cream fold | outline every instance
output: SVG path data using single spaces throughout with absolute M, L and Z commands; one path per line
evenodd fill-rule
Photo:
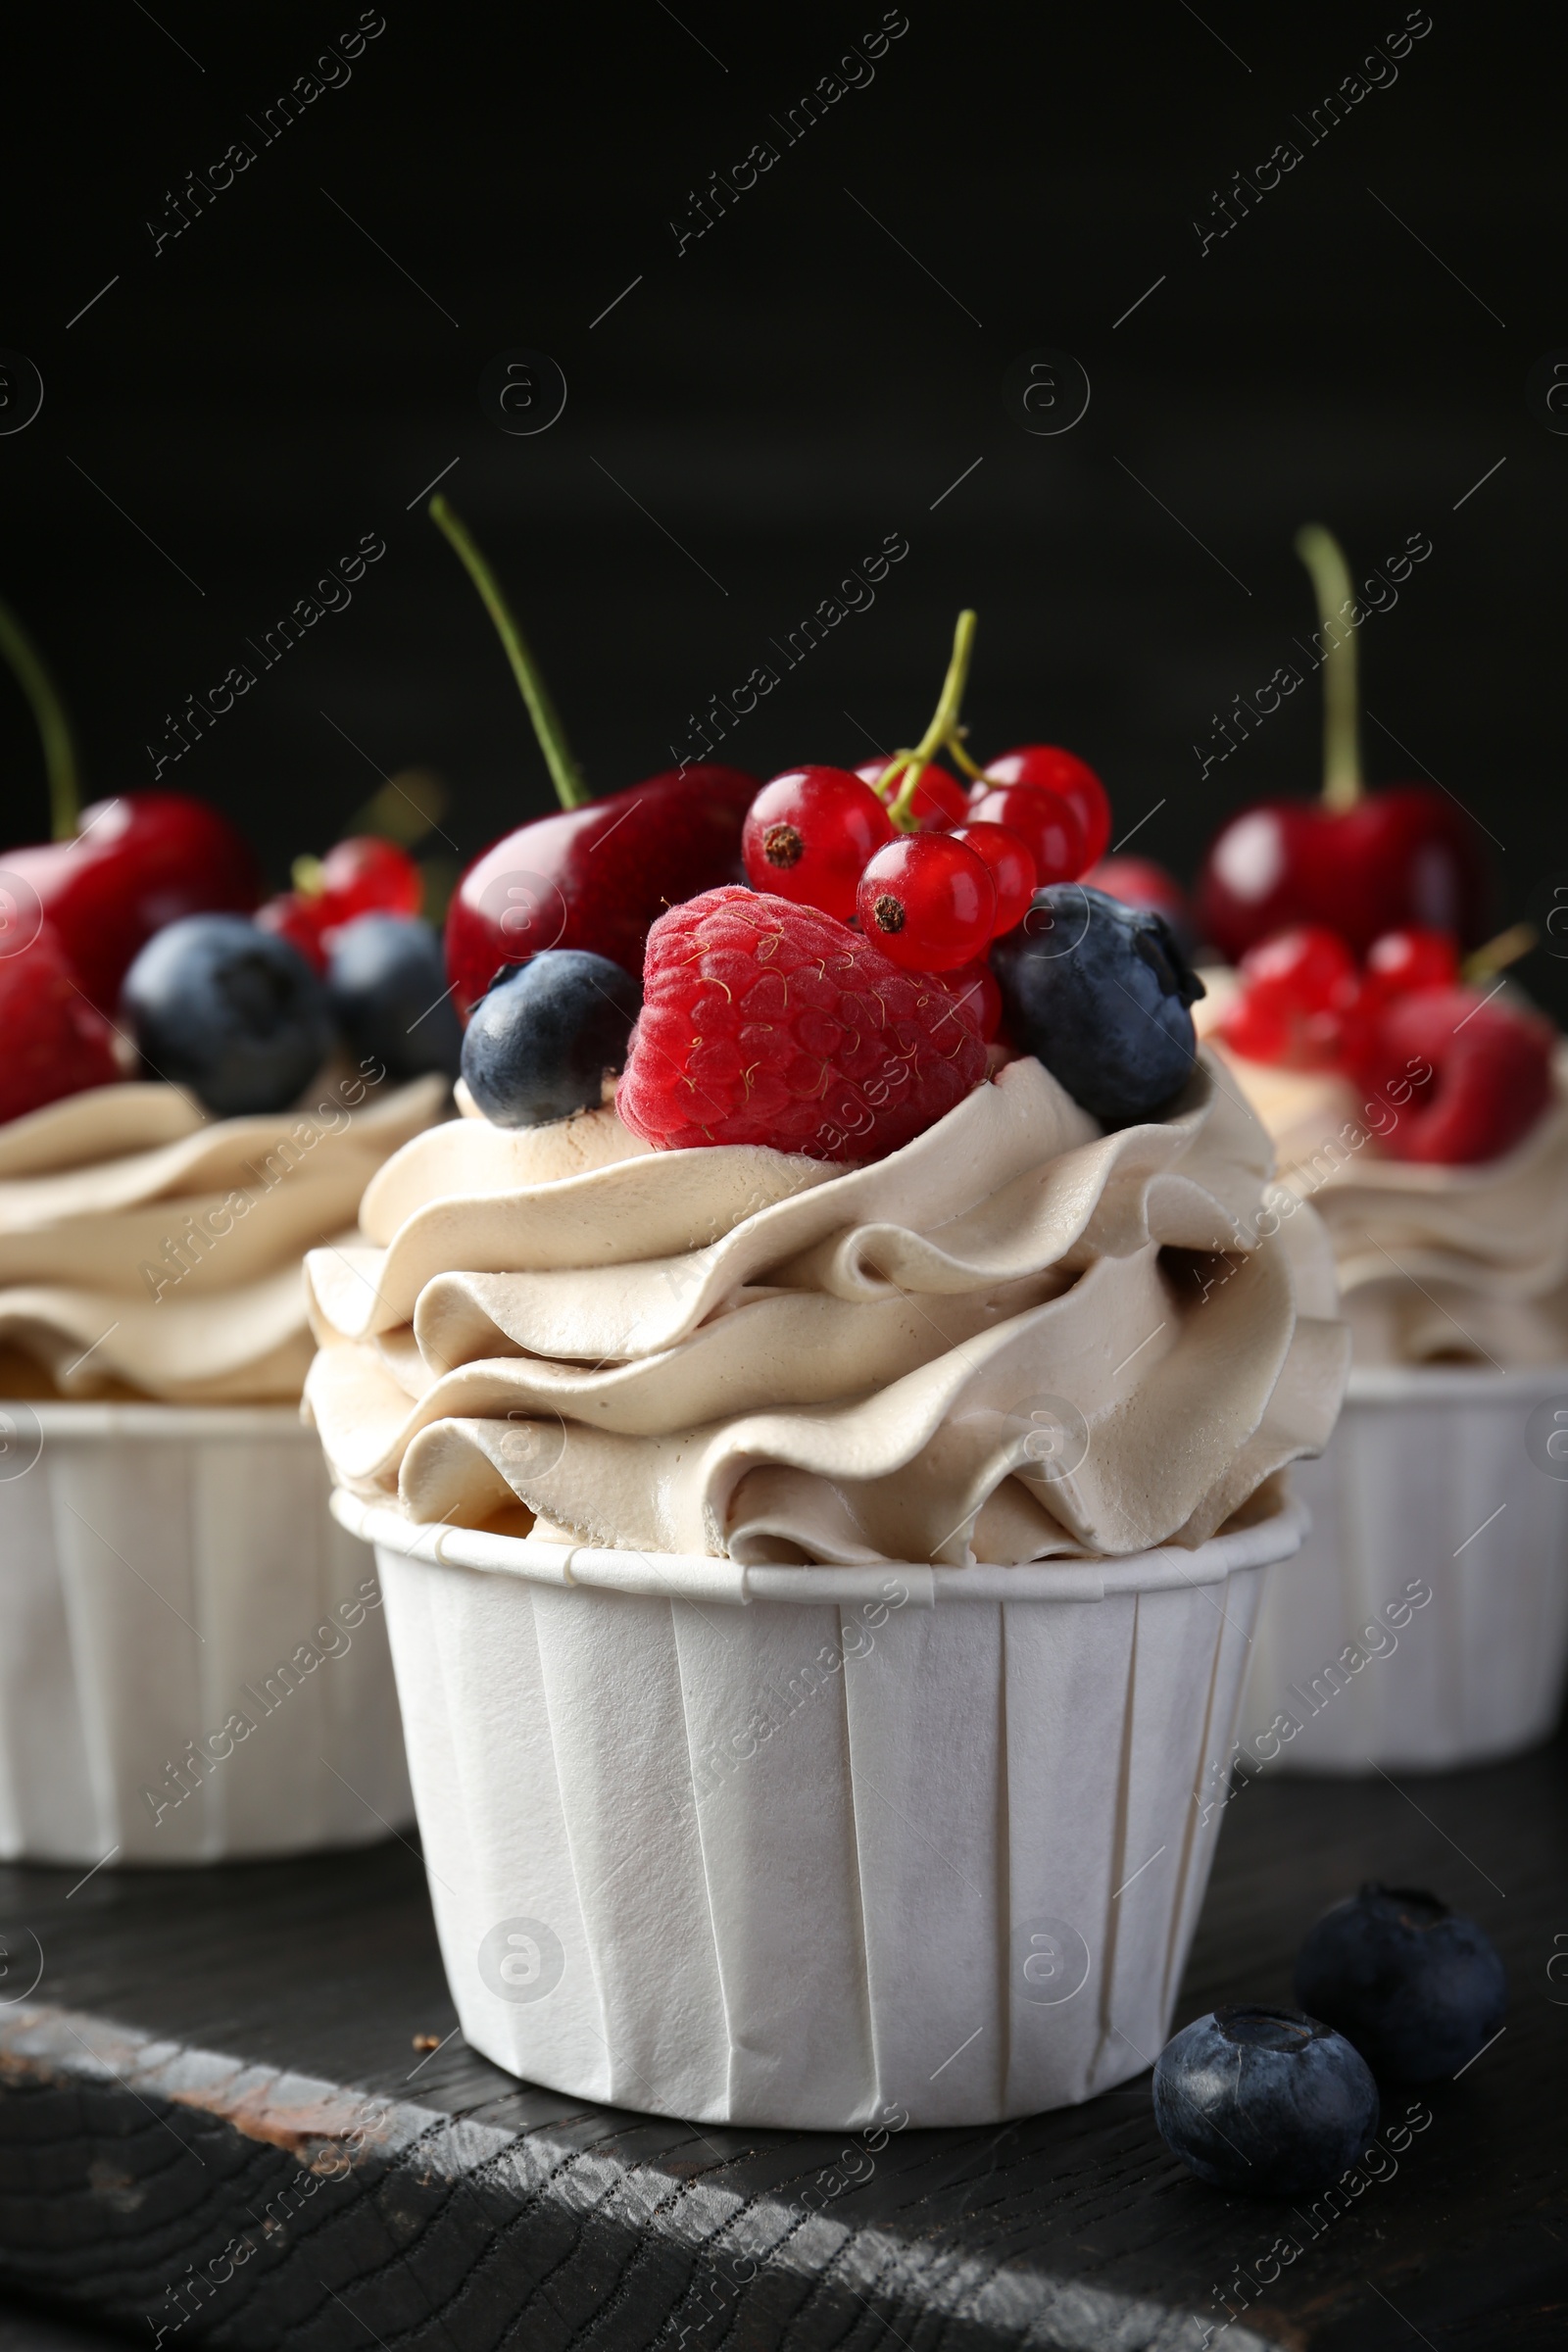
M 120 1387 L 172 1402 L 284 1399 L 299 1396 L 312 1354 L 303 1273 L 304 1253 L 315 1245 L 353 1246 L 359 1199 L 380 1165 L 442 1112 L 447 1084 L 434 1075 L 396 1089 L 325 1078 L 295 1108 L 273 1115 L 215 1120 L 184 1090 L 159 1083 L 113 1084 L 68 1098 L 0 1127 L 0 1348 L 31 1359 L 41 1379 L 66 1396 L 89 1396 Z
M 1260 1239 L 1271 1166 L 1268 1139 L 1240 1097 L 1200 1066 L 1172 1117 L 1104 1136 L 1036 1060 L 1017 1059 L 896 1154 L 851 1171 L 757 1147 L 647 1152 L 607 1109 L 529 1135 L 460 1119 L 416 1138 L 374 1177 L 361 1210 L 366 1242 L 307 1259 L 318 1353 L 306 1395 L 339 1483 L 422 1520 L 480 1526 L 520 1504 L 566 1540 L 760 1560 L 1001 1562 L 1202 1543 L 1286 1462 L 1324 1445 L 1348 1368 L 1327 1244 L 1310 1210 L 1280 1214 Z

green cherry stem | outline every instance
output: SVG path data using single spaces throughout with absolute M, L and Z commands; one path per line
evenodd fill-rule
M 563 809 L 570 809 L 586 804 L 592 797 L 567 741 L 564 727 L 536 662 L 509 608 L 495 574 L 467 529 L 441 494 L 430 499 L 428 512 L 458 555 L 473 582 L 498 632 L 529 712 L 533 728 Z
M 949 667 L 932 720 L 912 754 L 900 754 L 893 765 L 907 764 L 903 783 L 889 812 L 893 824 L 901 830 L 913 832 L 918 828 L 910 812 L 923 768 L 941 749 L 955 747 L 959 712 L 969 667 L 977 622 L 977 612 L 966 608 L 957 618 Z
M 1354 596 L 1349 570 L 1339 543 L 1325 527 L 1313 523 L 1298 531 L 1294 547 L 1312 578 L 1318 608 L 1320 639 L 1323 645 L 1324 737 L 1324 806 L 1340 813 L 1355 806 L 1362 796 L 1363 785 L 1358 737 L 1357 649 L 1354 628 L 1346 615 L 1353 610 Z
M 74 839 L 79 831 L 79 781 L 74 743 L 62 700 L 40 653 L 10 608 L 0 601 L 0 651 L 29 702 L 41 739 L 50 793 L 52 837 L 56 840 Z

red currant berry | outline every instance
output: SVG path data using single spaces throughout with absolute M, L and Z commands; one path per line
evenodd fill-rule
M 1284 1008 L 1265 995 L 1243 988 L 1239 990 L 1216 1024 L 1216 1033 L 1225 1046 L 1242 1057 L 1263 1063 L 1276 1063 L 1285 1061 L 1292 1042 L 1292 1022 Z
M 969 810 L 969 823 L 999 823 L 1020 836 L 1034 858 L 1038 888 L 1077 878 L 1091 861 L 1084 855 L 1084 839 L 1080 822 L 1071 806 L 1055 793 L 1032 786 L 1014 785 L 986 792 Z
M 1344 940 L 1324 926 L 1302 925 L 1279 931 L 1245 952 L 1238 967 L 1251 992 L 1266 998 L 1284 1011 L 1305 1014 L 1326 1010 L 1357 976 L 1353 956 Z
M 968 792 L 955 777 L 935 763 L 927 763 L 922 769 L 907 812 L 915 821 L 916 831 L 946 830 L 963 823 L 968 811 Z M 880 760 L 863 763 L 854 772 L 876 791 L 889 762 Z M 896 777 L 883 798 L 889 806 L 901 793 L 907 778 L 907 769 Z
M 885 808 L 868 784 L 845 770 L 825 765 L 808 765 L 784 773 L 768 782 L 752 802 L 743 829 L 741 854 L 753 888 L 816 907 L 846 923 L 856 912 L 858 883 L 868 859 L 892 837 L 893 827 Z
M 316 971 L 324 975 L 327 959 L 321 934 L 325 926 L 324 902 L 321 896 L 289 891 L 267 901 L 257 911 L 254 919 L 259 927 L 288 939 L 306 957 Z
M 1048 789 L 1067 801 L 1078 820 L 1084 842 L 1084 861 L 1075 874 L 1061 878 L 1075 879 L 1103 857 L 1111 833 L 1110 802 L 1099 777 L 1080 758 L 1056 746 L 1032 745 L 1005 753 L 987 763 L 986 776 L 998 785 L 1027 784 Z
M 988 962 L 980 960 L 941 973 L 942 984 L 964 1004 L 979 1030 L 982 1040 L 988 1043 L 995 1039 L 1001 1027 L 1003 1008 L 1001 990 Z
M 342 840 L 329 851 L 321 866 L 322 928 L 330 928 L 348 922 L 359 914 L 374 911 L 413 916 L 419 912 L 423 896 L 423 881 L 416 863 L 398 845 L 377 836 L 363 836 Z
M 1431 988 L 1451 988 L 1458 984 L 1459 961 L 1457 942 L 1451 933 L 1413 927 L 1387 932 L 1373 942 L 1366 955 L 1365 975 L 1368 985 L 1379 998 L 1388 1000 Z
M 862 932 L 890 960 L 908 970 L 942 972 L 968 963 L 981 955 L 991 938 L 996 909 L 996 892 L 987 863 L 970 849 L 948 834 L 900 835 L 875 854 L 860 876 L 855 904 Z
M 988 821 L 956 827 L 951 837 L 964 843 L 987 863 L 997 895 L 994 937 L 1012 929 L 1026 914 L 1038 884 L 1034 857 L 1026 841 L 1008 826 Z

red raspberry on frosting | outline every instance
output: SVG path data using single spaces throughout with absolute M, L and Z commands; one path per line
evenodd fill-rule
M 616 1097 L 618 1114 L 631 1130 L 660 1151 L 724 1144 L 763 1145 L 831 1161 L 871 1161 L 899 1149 L 955 1107 L 986 1074 L 986 1051 L 970 1009 L 933 977 L 902 971 L 854 931 L 812 906 L 728 885 L 703 894 L 663 914 L 649 931 L 642 1008 Z

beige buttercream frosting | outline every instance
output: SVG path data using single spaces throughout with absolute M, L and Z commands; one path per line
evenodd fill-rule
M 1515 1369 L 1568 1360 L 1568 1045 L 1558 1045 L 1551 1105 L 1516 1149 L 1489 1162 L 1458 1166 L 1400 1161 L 1379 1142 L 1397 1120 L 1399 1104 L 1368 1094 L 1334 1073 L 1298 1072 L 1250 1061 L 1213 1042 L 1230 1083 L 1242 1092 L 1273 1138 L 1282 1182 L 1316 1208 L 1330 1235 L 1357 1364 L 1388 1365 L 1461 1360 Z M 1199 1007 L 1200 1027 L 1211 1029 L 1235 984 L 1229 975 L 1206 975 L 1211 992 Z
M 448 1089 L 440 1077 L 424 1077 L 399 1089 L 325 1074 L 297 1106 L 276 1115 L 215 1119 L 179 1087 L 158 1083 L 114 1084 L 74 1095 L 0 1127 L 0 1342 L 16 1388 L 19 1358 L 30 1365 L 36 1386 L 71 1397 L 130 1393 L 174 1402 L 298 1397 L 312 1354 L 302 1267 L 307 1248 L 354 1245 L 358 1203 L 367 1184 L 387 1157 L 441 1115 Z
M 320 1349 L 306 1394 L 338 1482 L 422 1521 L 514 1525 L 519 1502 L 561 1540 L 763 1561 L 1000 1563 L 1203 1542 L 1290 1459 L 1322 1448 L 1337 1412 L 1348 1360 L 1326 1242 L 1309 1209 L 1268 1218 L 1270 1148 L 1251 1111 L 1200 1066 L 1172 1117 L 1105 1135 L 1033 1058 L 1016 1059 L 901 1152 L 852 1171 L 756 1147 L 651 1152 L 605 1108 L 549 1130 L 510 1133 L 462 1118 L 415 1139 L 369 1184 L 359 1250 L 312 1253 L 307 1266 Z

